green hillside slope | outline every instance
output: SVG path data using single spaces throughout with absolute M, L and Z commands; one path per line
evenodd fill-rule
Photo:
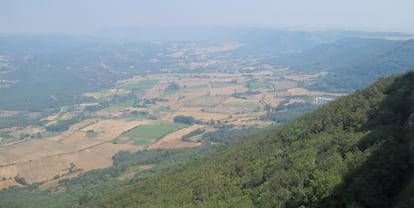
M 132 185 L 120 188 L 104 197 L 89 203 L 87 207 L 413 207 L 414 135 L 414 72 L 405 75 L 383 79 L 365 89 L 337 100 L 289 124 L 273 130 L 267 130 L 249 138 L 235 141 L 230 145 L 222 146 L 216 155 L 201 159 L 172 171 L 168 171 Z

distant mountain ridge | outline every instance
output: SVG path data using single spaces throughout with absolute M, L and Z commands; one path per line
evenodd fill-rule
M 236 141 L 225 147 L 215 155 L 194 162 L 190 164 L 120 189 L 102 198 L 89 203 L 84 207 L 376 207 L 393 207 L 404 208 L 413 207 L 414 203 L 412 196 L 414 185 L 414 72 L 410 72 L 402 76 L 393 76 L 385 79 L 381 79 L 369 87 L 337 100 L 280 128 L 264 131 L 251 137 Z
M 367 83 L 371 83 L 382 76 L 388 76 L 394 73 L 400 73 L 409 71 L 414 69 L 414 40 L 400 41 L 395 41 L 383 39 L 359 38 L 347 38 L 332 43 L 320 45 L 297 54 L 284 56 L 279 60 L 282 65 L 288 66 L 292 69 L 300 72 L 313 71 L 317 72 L 321 71 L 326 71 L 330 74 L 313 85 L 307 87 L 315 90 L 323 88 L 327 88 L 333 91 L 341 90 L 350 91 L 361 88 Z
M 362 74 L 363 80 L 355 79 L 354 72 L 350 73 L 351 78 L 347 75 L 349 67 L 356 68 L 356 72 L 364 71 L 366 67 L 361 70 L 359 64 L 368 65 L 355 57 L 371 59 L 383 66 L 381 57 L 370 54 L 384 51 L 385 60 L 391 58 L 378 74 L 382 76 L 410 68 L 412 64 L 412 49 L 409 45 L 397 47 L 398 42 L 383 40 L 388 37 L 409 38 L 409 34 L 347 31 L 294 31 L 253 28 L 212 28 L 189 29 L 181 28 L 134 30 L 125 32 L 113 31 L 89 37 L 49 35 L 0 35 L 0 80 L 8 82 L 7 86 L 0 83 L 0 107 L 9 110 L 36 110 L 64 105 L 70 105 L 92 100 L 81 95 L 86 91 L 95 91 L 113 85 L 116 80 L 123 79 L 139 74 L 152 73 L 159 73 L 162 68 L 168 68 L 174 63 L 179 63 L 181 59 L 174 59 L 167 56 L 159 57 L 159 55 L 168 53 L 168 45 L 163 43 L 210 43 L 219 40 L 230 41 L 239 43 L 243 46 L 231 52 L 231 58 L 238 59 L 243 59 L 250 56 L 258 57 L 261 62 L 257 65 L 275 62 L 275 66 L 289 66 L 293 69 L 301 71 L 332 69 L 332 76 L 311 87 L 316 88 L 324 87 L 339 88 L 351 91 L 375 80 L 366 78 L 367 74 Z M 360 41 L 357 37 L 373 37 L 382 39 L 369 42 Z M 388 55 L 384 49 L 392 49 Z M 351 62 L 357 65 L 348 66 Z

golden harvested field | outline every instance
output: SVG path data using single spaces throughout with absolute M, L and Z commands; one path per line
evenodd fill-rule
M 0 190 L 8 188 L 14 186 L 22 186 L 22 185 L 18 183 L 13 179 L 6 179 L 8 180 L 0 181 Z
M 18 170 L 16 166 L 14 165 L 10 165 L 8 166 L 4 166 L 0 167 L 0 174 L 1 178 L 12 178 L 17 175 L 18 175 Z
M 323 93 L 321 92 L 309 91 L 309 90 L 302 88 L 291 88 L 293 89 L 288 89 L 287 92 L 291 94 L 289 95 L 295 96 L 304 95 L 313 96 L 320 95 Z
M 136 151 L 143 148 L 130 145 L 126 145 L 107 143 L 103 143 L 110 141 L 124 132 L 141 125 L 150 123 L 150 121 L 134 121 L 112 120 L 97 120 L 89 119 L 72 126 L 70 129 L 55 137 L 38 140 L 31 140 L 7 146 L 0 147 L 0 177 L 12 177 L 19 175 L 24 178 L 30 183 L 45 181 L 50 179 L 57 175 L 61 175 L 66 174 L 71 163 L 75 164 L 77 169 L 88 170 L 112 166 L 112 157 L 117 151 L 125 150 Z M 96 138 L 88 138 L 86 133 L 89 129 L 97 132 Z
M 60 142 L 65 138 L 69 137 L 71 135 L 79 130 L 95 123 L 99 121 L 96 119 L 87 119 L 83 121 L 75 124 L 71 126 L 68 130 L 56 136 L 52 137 L 46 138 L 46 140 Z
M 289 101 L 286 105 L 292 104 L 295 103 L 303 103 L 307 102 L 303 99 L 289 99 Z
M 35 160 L 18 163 L 15 165 L 20 177 L 22 177 L 29 183 L 39 182 L 46 181 L 54 177 L 55 175 L 67 173 L 70 167 L 70 162 L 63 160 L 57 156 L 54 157 L 50 157 L 40 158 Z
M 276 96 L 273 95 L 275 94 L 268 94 L 264 96 L 264 100 L 273 107 L 277 107 L 284 99 L 276 97 Z
M 102 143 L 102 142 L 109 141 L 127 131 L 141 125 L 149 124 L 153 121 L 145 120 L 126 121 L 124 120 L 95 120 L 87 125 L 76 129 L 72 128 L 59 136 L 59 141 L 64 143 L 73 145 L 80 149 Z M 87 136 L 87 131 L 94 131 L 97 135 L 91 138 Z
M 74 171 L 86 171 L 94 169 L 108 167 L 112 165 L 112 156 L 119 151 L 124 150 L 135 152 L 144 148 L 130 145 L 115 144 L 109 143 L 103 143 L 91 147 L 80 150 L 75 149 L 57 152 L 54 152 L 49 149 L 42 151 L 43 154 L 33 152 L 27 152 L 23 153 L 17 151 L 24 149 L 13 150 L 15 154 L 19 153 L 25 155 L 32 155 L 22 158 L 10 159 L 8 166 L 0 167 L 0 177 L 7 177 L 5 178 L 13 177 L 17 175 L 24 178 L 29 183 L 40 182 L 50 180 L 55 176 L 68 174 L 72 162 L 75 166 Z M 1 159 L 4 155 L 0 155 Z M 65 146 L 70 146 L 66 144 Z
M 172 149 L 176 148 L 193 147 L 199 146 L 202 144 L 201 143 L 181 141 L 182 136 L 183 136 L 195 130 L 204 127 L 201 125 L 192 125 L 192 126 L 185 128 L 179 130 L 172 133 L 168 134 L 162 138 L 157 142 L 156 143 L 149 146 L 148 149 Z
M 81 151 L 68 154 L 60 156 L 63 160 L 73 162 L 77 168 L 85 170 L 85 171 L 100 168 L 110 167 L 112 164 L 112 156 L 121 150 L 134 152 L 143 149 L 143 147 L 134 146 L 126 144 L 121 144 L 103 143 L 103 144 L 92 147 Z
M 60 114 L 61 113 L 56 113 L 52 114 L 47 117 L 41 120 L 48 121 L 55 121 L 58 117 Z
M 8 146 L 0 146 L 0 166 L 14 163 L 18 163 L 37 159 L 43 157 L 67 153 L 68 152 L 73 152 L 77 151 L 77 147 L 73 145 L 56 142 L 45 139 L 40 140 L 36 139 L 35 140 L 31 140 L 23 142 Z

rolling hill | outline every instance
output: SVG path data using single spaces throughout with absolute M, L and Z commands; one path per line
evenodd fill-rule
M 105 196 L 89 203 L 85 207 L 413 207 L 414 174 L 414 124 L 414 71 L 401 76 L 394 76 L 379 80 L 373 85 L 330 103 L 317 110 L 281 127 L 264 131 L 244 139 L 233 141 L 230 145 L 220 146 L 215 154 L 195 160 L 189 164 L 156 175 L 138 183 L 120 188 Z

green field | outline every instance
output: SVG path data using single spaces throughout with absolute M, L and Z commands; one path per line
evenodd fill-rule
M 152 142 L 161 138 L 167 134 L 177 130 L 186 126 L 187 125 L 176 123 L 159 123 L 161 124 L 149 125 L 145 125 L 137 127 L 130 131 L 124 134 L 124 135 L 128 137 L 132 140 L 134 145 L 146 145 Z

